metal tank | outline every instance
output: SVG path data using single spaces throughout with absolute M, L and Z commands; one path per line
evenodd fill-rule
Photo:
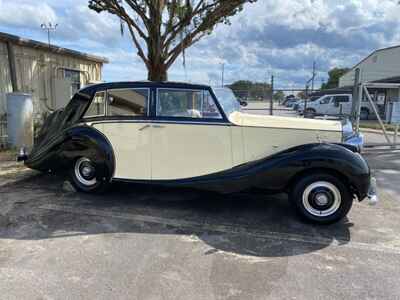
M 31 149 L 33 145 L 34 130 L 33 129 L 33 108 L 32 95 L 23 93 L 10 93 L 6 95 L 7 101 L 7 122 L 8 142 L 11 147 L 15 147 L 18 149 L 22 147 L 26 148 Z

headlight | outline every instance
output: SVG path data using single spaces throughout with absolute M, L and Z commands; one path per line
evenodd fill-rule
M 347 141 L 345 140 L 353 136 L 356 133 L 353 131 L 353 127 L 351 122 L 349 121 L 351 120 L 346 119 L 342 125 L 342 130 L 343 142 Z
M 360 153 L 364 145 L 364 137 L 361 133 L 357 133 L 353 131 L 353 127 L 351 122 L 347 119 L 343 121 L 342 128 L 342 135 L 343 143 L 351 145 L 357 147 Z

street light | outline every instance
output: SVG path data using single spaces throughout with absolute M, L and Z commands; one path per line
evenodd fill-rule
M 47 24 L 43 23 L 42 25 L 41 23 L 41 28 L 46 31 L 47 31 L 48 37 L 48 43 L 50 49 L 51 43 L 50 38 L 51 32 L 55 32 L 58 26 L 58 24 L 54 24 L 54 25 L 50 22 Z

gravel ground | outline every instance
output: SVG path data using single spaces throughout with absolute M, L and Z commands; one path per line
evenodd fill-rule
M 0 290 L 2 299 L 259 299 L 396 299 L 400 297 L 398 281 L 400 277 L 400 184 L 400 154 L 396 152 L 369 152 L 366 156 L 378 179 L 381 202 L 374 208 L 364 203 L 355 203 L 347 219 L 331 226 L 315 226 L 299 221 L 284 195 L 276 196 L 243 194 L 228 197 L 186 190 L 157 189 L 134 185 L 116 185 L 107 195 L 95 196 L 75 193 L 63 178 L 29 171 L 11 162 L 0 162 Z

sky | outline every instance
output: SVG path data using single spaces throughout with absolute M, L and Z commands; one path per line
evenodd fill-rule
M 305 82 L 311 77 L 313 61 L 316 61 L 317 71 L 316 86 L 328 78 L 327 71 L 334 67 L 351 67 L 376 49 L 400 44 L 400 0 L 259 0 L 254 4 L 246 4 L 243 11 L 231 19 L 231 26 L 220 24 L 210 36 L 206 37 L 186 52 L 186 68 L 181 57 L 177 60 L 169 72 L 169 80 L 195 82 L 216 85 L 221 83 L 222 62 L 225 66 L 225 83 L 231 83 L 237 80 L 246 80 L 266 82 L 273 73 L 275 80 L 275 86 L 279 88 L 304 88 Z M 138 57 L 135 49 L 128 35 L 120 36 L 120 24 L 117 18 L 106 13 L 99 14 L 88 9 L 86 0 L 0 0 L 0 31 L 46 42 L 48 34 L 40 28 L 40 24 L 51 22 L 58 25 L 57 31 L 52 35 L 52 44 L 106 57 L 111 61 L 103 69 L 103 79 L 107 81 L 134 80 L 142 80 L 147 78 L 147 72 L 143 63 Z

